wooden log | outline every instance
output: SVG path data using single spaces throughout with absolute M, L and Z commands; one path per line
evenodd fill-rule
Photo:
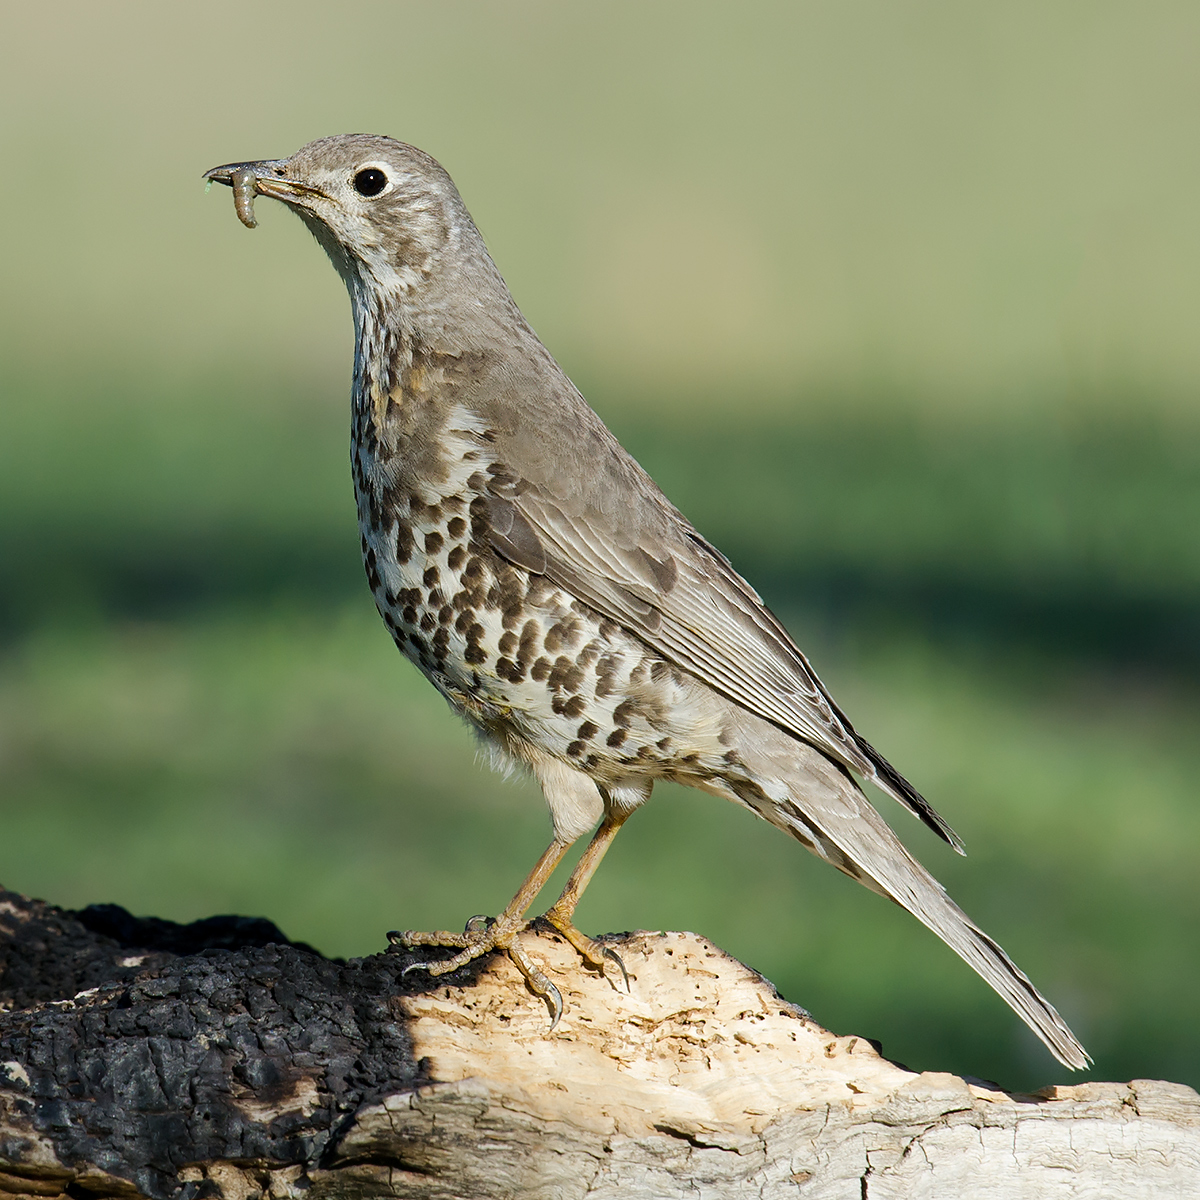
M 220 917 L 190 926 L 135 919 L 111 905 L 72 913 L 0 891 L 0 1199 L 116 1197 L 191 1200 L 365 1200 L 370 1197 L 572 1198 L 757 1197 L 811 1200 L 898 1197 L 1193 1197 L 1200 1194 L 1200 1096 L 1185 1086 L 1161 1082 L 1087 1083 L 1020 1097 L 939 1073 L 914 1074 L 885 1059 L 863 1038 L 834 1036 L 780 997 L 766 980 L 692 933 L 636 933 L 610 938 L 631 972 L 630 992 L 580 968 L 573 951 L 550 933 L 527 939 L 562 988 L 568 1009 L 556 1031 L 506 956 L 496 956 L 435 984 L 422 974 L 402 978 L 409 957 L 395 952 L 343 963 L 289 942 L 269 922 Z

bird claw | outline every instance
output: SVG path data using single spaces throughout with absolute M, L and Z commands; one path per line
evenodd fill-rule
M 554 1031 L 565 1012 L 565 1004 L 560 990 L 512 939 L 522 926 L 509 930 L 500 930 L 495 919 L 484 914 L 477 914 L 468 919 L 462 934 L 446 932 L 424 933 L 412 931 L 389 931 L 386 938 L 391 945 L 411 949 L 420 946 L 442 946 L 458 949 L 458 953 L 446 960 L 416 961 L 405 966 L 401 973 L 402 979 L 417 971 L 423 971 L 433 978 L 451 973 L 484 954 L 494 950 L 504 950 L 522 974 L 530 990 L 547 1004 L 551 1018 L 549 1033 Z M 631 992 L 630 976 L 620 955 L 612 948 L 598 943 L 582 934 L 567 920 L 559 924 L 551 919 L 550 924 L 573 945 L 587 964 L 597 970 L 616 987 L 606 968 L 609 961 L 617 966 L 627 994 Z
M 619 970 L 627 993 L 631 994 L 630 976 L 621 958 L 615 950 L 596 941 L 580 931 L 569 918 L 551 909 L 542 918 L 573 947 L 589 968 L 595 970 L 612 984 L 606 969 L 607 962 L 612 961 Z
M 548 1033 L 556 1028 L 565 1010 L 565 1006 L 560 990 L 533 962 L 519 947 L 514 945 L 507 948 L 507 953 L 524 977 L 531 991 L 545 1001 L 550 1012 L 551 1021 Z
M 485 918 L 490 924 L 482 930 L 473 924 L 479 919 L 474 917 L 468 922 L 466 931 L 462 934 L 444 931 L 434 932 L 400 931 L 389 931 L 386 936 L 390 945 L 410 950 L 420 946 L 433 946 L 457 949 L 458 953 L 445 960 L 423 960 L 411 963 L 401 971 L 402 977 L 420 969 L 434 978 L 451 973 L 491 950 L 504 947 L 498 935 L 489 935 L 488 930 L 495 922 Z
M 631 994 L 630 977 L 621 957 L 611 948 L 606 946 L 603 950 L 603 959 L 614 962 L 618 968 L 620 970 L 627 994 Z M 608 975 L 604 970 L 602 962 L 601 967 L 602 974 Z

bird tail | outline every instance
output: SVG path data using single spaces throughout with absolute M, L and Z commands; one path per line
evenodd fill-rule
M 851 877 L 903 907 L 937 935 L 968 964 L 1011 1006 L 1063 1065 L 1075 1069 L 1085 1069 L 1092 1060 L 1058 1013 L 997 943 L 985 933 L 950 899 L 941 885 L 914 859 L 849 775 L 811 748 L 790 740 L 791 770 L 780 780 L 780 754 L 771 754 L 768 769 L 746 785 L 729 782 L 741 801 Z M 801 758 L 802 772 L 796 773 L 797 750 Z

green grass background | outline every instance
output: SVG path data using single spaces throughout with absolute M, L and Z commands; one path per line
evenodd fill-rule
M 324 132 L 377 128 L 416 141 L 448 163 L 526 312 L 597 408 L 677 502 L 777 608 L 857 726 L 918 784 L 968 842 L 959 860 L 883 797 L 878 803 L 917 854 L 1050 995 L 1096 1057 L 1095 1078 L 1161 1077 L 1199 1084 L 1200 711 L 1200 282 L 1192 114 L 1200 87 L 1187 55 L 1200 23 L 1192 6 L 892 4 L 348 4 L 12 6 L 4 11 L 0 330 L 0 881 L 66 906 L 106 901 L 182 921 L 226 910 L 265 915 L 331 954 L 372 953 L 391 927 L 442 927 L 502 906 L 547 838 L 548 824 L 536 789 L 477 767 L 471 737 L 390 644 L 362 581 L 345 452 L 350 325 L 340 285 L 298 223 L 263 201 L 254 237 L 235 224 L 226 193 L 204 197 L 198 174 L 218 161 L 283 154 Z M 697 794 L 663 787 L 621 836 L 579 910 L 584 929 L 692 928 L 742 957 L 835 1031 L 877 1037 L 897 1060 L 1032 1087 L 1065 1076 L 987 987 L 918 925 L 742 812 Z

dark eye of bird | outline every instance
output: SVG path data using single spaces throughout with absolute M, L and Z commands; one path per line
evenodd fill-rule
M 366 168 L 356 173 L 353 180 L 354 188 L 363 196 L 372 197 L 380 194 L 387 185 L 388 181 L 384 172 L 376 168 Z

